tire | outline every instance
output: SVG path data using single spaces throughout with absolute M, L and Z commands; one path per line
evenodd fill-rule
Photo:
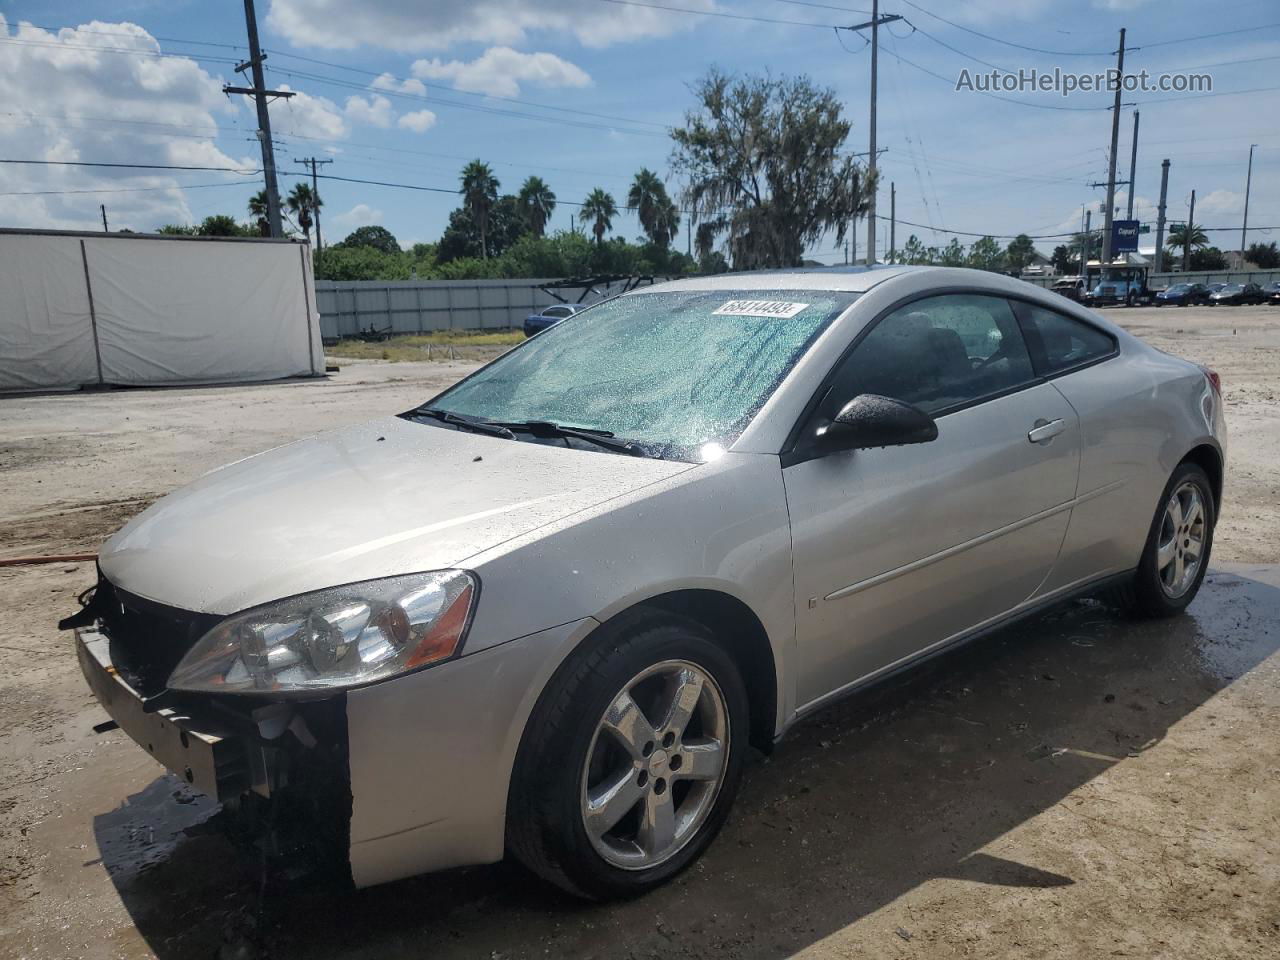
M 1128 614 L 1144 618 L 1163 618 L 1180 614 L 1195 599 L 1208 567 L 1216 518 L 1216 504 L 1211 483 L 1205 471 L 1195 463 L 1183 462 L 1174 471 L 1160 498 L 1138 567 L 1132 579 L 1114 590 L 1112 599 Z M 1185 511 L 1184 521 L 1190 520 L 1186 528 L 1177 527 L 1169 508 L 1175 494 L 1180 498 L 1179 512 Z M 1199 502 L 1199 524 L 1191 518 L 1192 510 L 1186 509 L 1191 491 Z M 1175 551 L 1171 559 L 1162 566 L 1161 545 L 1172 543 Z M 1192 546 L 1199 548 L 1194 570 L 1187 569 Z M 1182 576 L 1173 576 L 1180 568 Z M 1174 566 L 1181 559 L 1182 567 Z
M 507 815 L 507 850 L 533 872 L 579 898 L 603 900 L 640 895 L 670 880 L 703 854 L 725 822 L 739 787 L 748 739 L 748 698 L 741 674 L 733 659 L 699 623 L 662 612 L 639 610 L 612 620 L 558 669 L 532 712 L 517 757 Z M 665 724 L 659 715 L 676 709 L 674 690 L 694 690 L 688 683 L 701 678 L 683 733 L 673 734 L 679 723 Z M 710 775 L 719 742 L 718 771 Z M 617 731 L 625 729 L 632 735 L 626 740 Z M 613 826 L 604 826 L 624 810 Z M 589 832 L 588 817 L 597 818 Z
M 1130 308 L 1136 306 L 1137 300 L 1136 295 L 1131 291 L 1126 297 L 1126 306 Z

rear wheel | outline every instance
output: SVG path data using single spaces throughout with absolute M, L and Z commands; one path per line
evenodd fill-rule
M 508 818 L 508 849 L 531 870 L 575 895 L 595 900 L 634 895 L 661 885 L 692 863 L 710 844 L 726 818 L 740 780 L 748 723 L 746 690 L 735 662 L 698 623 L 654 613 L 629 617 L 625 624 L 605 626 L 603 636 L 571 657 L 553 679 L 530 720 L 518 757 Z
M 1122 607 L 1136 615 L 1150 617 L 1173 616 L 1183 611 L 1194 598 L 1204 578 L 1209 560 L 1216 517 L 1213 489 L 1204 470 L 1194 463 L 1184 462 L 1175 470 L 1166 487 L 1154 518 L 1139 566 L 1132 580 L 1116 591 L 1116 598 Z

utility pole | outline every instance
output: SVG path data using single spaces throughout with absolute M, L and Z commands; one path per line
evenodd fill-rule
M 261 146 L 267 205 L 267 217 L 271 237 L 283 237 L 281 215 L 268 108 L 268 97 L 288 98 L 294 96 L 292 91 L 266 90 L 262 63 L 265 58 L 260 48 L 253 0 L 244 0 L 250 56 L 249 60 L 236 66 L 235 72 L 251 69 L 253 87 L 249 88 L 224 85 L 223 92 L 250 95 L 255 97 L 259 129 L 257 133 Z
M 318 181 L 317 166 L 333 163 L 333 159 L 326 159 L 322 160 L 314 157 L 299 159 L 295 157 L 294 162 L 309 166 L 311 171 L 313 194 L 315 204 L 313 212 L 316 235 L 316 251 L 323 249 L 322 244 L 320 222 L 320 200 L 318 190 Z
M 1085 217 L 1085 227 L 1082 246 L 1081 271 L 1081 276 L 1087 281 L 1087 266 L 1089 255 L 1091 252 L 1091 222 L 1092 210 L 1086 210 Z
M 1139 111 L 1134 110 L 1134 123 L 1131 154 L 1131 160 L 1128 190 L 1127 219 L 1133 219 L 1137 153 L 1138 149 Z
M 1121 27 L 1118 54 L 1116 88 L 1112 116 L 1111 140 L 1102 244 L 1102 266 L 1109 265 L 1112 258 L 1111 239 L 1114 210 L 1116 179 L 1116 169 L 1121 103 L 1123 89 L 1125 38 L 1125 29 Z
M 1189 217 L 1184 229 L 1184 246 L 1182 266 L 1183 272 L 1187 272 L 1189 268 L 1189 258 L 1191 243 L 1190 242 L 1194 225 L 1195 189 L 1191 191 Z
M 858 175 L 856 165 L 851 175 L 852 179 L 853 213 L 849 231 L 850 242 L 848 246 L 849 252 L 849 265 L 856 265 L 857 253 L 857 213 Z
M 878 0 L 872 0 L 871 20 L 848 29 L 855 31 L 871 27 L 871 66 L 870 87 L 868 183 L 871 188 L 867 217 L 868 223 L 867 255 L 866 260 L 868 266 L 875 261 L 876 235 L 876 195 L 875 186 L 877 149 L 876 144 L 876 125 L 878 49 L 878 29 L 880 25 L 903 19 L 900 15 L 880 15 Z
M 1250 196 L 1251 178 L 1252 157 L 1256 144 L 1250 146 L 1244 205 L 1244 210 L 1242 226 L 1241 243 L 1241 268 L 1244 269 L 1244 256 L 1246 248 L 1249 196 Z
M 109 232 L 107 216 L 105 208 L 105 204 L 100 204 L 104 233 Z
M 889 238 L 889 247 L 892 258 L 892 262 L 897 262 L 896 238 L 896 185 L 891 180 L 891 220 Z
M 1170 160 L 1166 158 L 1162 162 L 1161 185 L 1157 224 L 1154 271 L 1158 273 L 1162 272 L 1164 256 L 1163 252 L 1166 217 L 1166 202 Z

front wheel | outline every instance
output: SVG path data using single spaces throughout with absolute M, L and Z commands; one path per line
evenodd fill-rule
M 1183 462 L 1174 472 L 1165 488 L 1151 527 L 1138 568 L 1132 580 L 1117 590 L 1116 598 L 1122 607 L 1135 615 L 1155 618 L 1172 616 L 1182 612 L 1196 596 L 1207 570 L 1216 518 L 1215 500 L 1211 484 L 1205 471 L 1195 463 Z
M 552 680 L 529 721 L 517 761 L 507 827 L 508 849 L 531 870 L 571 893 L 591 900 L 637 895 L 662 884 L 690 865 L 709 846 L 725 820 L 740 782 L 748 723 L 748 702 L 744 684 L 735 662 L 698 623 L 654 612 L 602 627 L 601 636 L 573 655 Z

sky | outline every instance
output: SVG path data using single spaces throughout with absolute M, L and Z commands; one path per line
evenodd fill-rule
M 268 87 L 297 93 L 270 106 L 282 193 L 298 181 L 305 156 L 331 160 L 320 183 L 326 243 L 368 223 L 386 226 L 404 246 L 438 239 L 454 206 L 460 168 L 472 158 L 488 161 L 508 193 L 530 175 L 542 176 L 560 199 L 550 228 L 568 228 L 589 191 L 602 186 L 623 206 L 629 181 L 641 166 L 657 171 L 677 193 L 668 130 L 695 106 L 690 87 L 712 66 L 734 73 L 804 74 L 835 91 L 852 123 L 848 151 L 867 151 L 870 56 L 861 34 L 833 29 L 869 19 L 864 0 L 257 0 Z M 880 12 L 904 18 L 881 28 L 878 111 L 880 252 L 887 248 L 890 182 L 896 186 L 899 246 L 914 232 L 925 244 L 943 246 L 958 232 L 1034 235 L 1045 253 L 1079 228 L 1085 204 L 1100 221 L 1111 124 L 1109 93 L 1013 92 L 992 96 L 954 88 L 961 70 L 1099 71 L 1114 65 L 1119 30 L 1127 27 L 1126 69 L 1211 73 L 1212 96 L 1141 91 L 1123 96 L 1117 177 L 1127 179 L 1135 108 L 1141 112 L 1135 195 L 1136 218 L 1154 223 L 1162 159 L 1170 158 L 1169 219 L 1185 219 L 1187 200 L 1196 190 L 1196 221 L 1212 229 L 1212 244 L 1238 249 L 1250 144 L 1254 144 L 1249 242 L 1280 240 L 1280 9 L 1274 0 L 1207 5 L 1189 0 L 971 0 L 883 0 Z M 212 170 L 147 170 L 101 166 L 0 164 L 0 226 L 100 230 L 103 203 L 111 229 L 149 230 L 225 212 L 247 221 L 247 199 L 262 186 L 256 116 L 247 98 L 222 94 L 223 83 L 248 84 L 233 68 L 248 55 L 241 0 L 0 0 L 0 159 L 208 167 Z M 846 252 L 829 236 L 808 251 L 819 262 L 842 262 Z M 614 221 L 614 234 L 633 239 L 641 233 L 634 215 L 625 212 Z M 376 180 L 431 190 L 350 182 Z M 1122 214 L 1128 187 L 1116 192 Z

